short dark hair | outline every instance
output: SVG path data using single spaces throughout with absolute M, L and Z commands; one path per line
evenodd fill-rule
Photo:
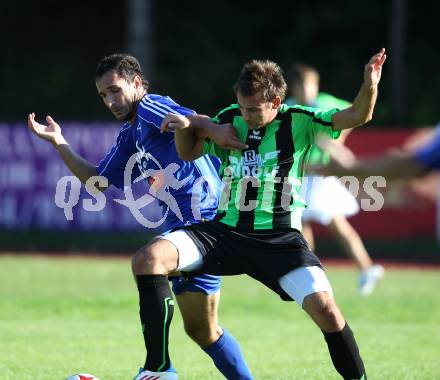
M 276 96 L 280 96 L 283 101 L 286 95 L 287 85 L 282 70 L 279 65 L 274 62 L 267 60 L 252 60 L 244 65 L 237 81 L 233 87 L 234 91 L 246 97 L 252 96 L 259 92 L 261 92 L 265 101 L 272 101 Z
M 129 82 L 133 81 L 135 76 L 138 75 L 142 79 L 142 83 L 145 90 L 148 90 L 149 84 L 148 80 L 144 77 L 139 61 L 134 57 L 130 55 L 117 53 L 106 56 L 98 63 L 95 74 L 95 79 L 99 78 L 109 71 L 113 70 L 122 78 Z
M 319 72 L 313 66 L 309 65 L 299 62 L 298 62 L 291 65 L 289 71 L 288 80 L 290 87 L 296 83 L 302 83 L 305 81 L 307 76 L 314 75 L 318 83 L 320 78 Z

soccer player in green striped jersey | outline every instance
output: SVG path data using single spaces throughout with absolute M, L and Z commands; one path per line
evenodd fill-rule
M 162 123 L 162 131 L 167 132 L 174 128 L 177 151 L 183 160 L 193 160 L 204 154 L 215 154 L 222 162 L 220 173 L 224 182 L 224 197 L 215 220 L 184 227 L 162 236 L 145 248 L 149 260 L 145 264 L 146 273 L 164 276 L 172 272 L 205 273 L 224 275 L 248 274 L 274 291 L 284 300 L 294 300 L 307 312 L 323 333 L 336 369 L 344 379 L 366 379 L 365 369 L 353 334 L 334 300 L 331 287 L 319 260 L 309 249 L 301 233 L 301 213 L 305 206 L 299 195 L 304 167 L 316 134 L 322 132 L 336 139 L 342 130 L 359 126 L 371 120 L 377 95 L 382 69 L 386 56 L 384 49 L 372 57 L 365 67 L 363 83 L 351 107 L 340 111 L 336 109 L 326 111 L 300 106 L 289 107 L 283 104 L 287 86 L 279 66 L 275 62 L 255 60 L 245 64 L 234 88 L 238 103 L 224 109 L 213 120 L 199 115 L 182 116 L 169 114 Z M 201 190 L 200 186 L 192 191 L 195 198 Z

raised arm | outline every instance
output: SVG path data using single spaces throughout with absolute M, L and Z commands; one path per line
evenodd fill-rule
M 81 182 L 85 184 L 90 177 L 97 175 L 95 166 L 76 153 L 70 146 L 62 135 L 61 127 L 49 116 L 46 117 L 47 125 L 36 122 L 34 113 L 28 114 L 28 126 L 34 134 L 35 133 L 40 138 L 49 142 L 54 146 L 67 166 L 75 176 L 79 178 Z M 106 187 L 100 187 L 99 190 L 102 191 L 106 189 Z
M 213 122 L 208 116 L 202 115 L 190 115 L 184 116 L 172 114 L 168 114 L 164 119 L 160 128 L 164 132 L 175 130 L 175 139 L 176 149 L 180 158 L 187 161 L 191 161 L 196 159 L 203 155 L 203 144 L 206 139 L 211 139 L 221 148 L 229 150 L 247 149 L 247 145 L 242 143 L 238 137 L 235 128 L 230 124 L 224 124 L 220 125 Z
M 364 124 L 371 120 L 372 118 L 378 92 L 378 85 L 381 77 L 382 67 L 386 59 L 385 49 L 383 47 L 380 52 L 371 57 L 370 61 L 365 65 L 363 82 L 359 91 L 351 107 L 335 113 L 332 118 L 333 126 L 333 130 L 341 130 L 356 127 Z

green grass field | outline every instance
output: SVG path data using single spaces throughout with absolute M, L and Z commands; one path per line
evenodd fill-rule
M 128 259 L 106 258 L 52 258 L 32 256 L 13 256 L 1 255 L 0 260 L 0 380 L 63 380 L 67 375 L 79 372 L 92 373 L 104 380 L 130 380 L 144 359 L 144 351 L 138 316 L 137 293 L 131 274 Z M 368 372 L 369 380 L 405 380 L 440 379 L 440 272 L 433 270 L 401 269 L 388 268 L 386 276 L 374 294 L 367 298 L 359 298 L 355 292 L 357 274 L 355 268 L 329 267 L 328 272 L 338 302 L 356 335 Z M 294 303 L 286 303 L 261 285 L 244 276 L 224 279 L 220 316 L 221 323 L 239 339 L 256 379 L 284 380 L 291 379 L 340 379 L 333 368 L 321 333 Z M 181 380 L 201 380 L 222 379 L 207 356 L 184 335 L 180 315 L 176 311 L 171 334 L 173 363 L 179 372 Z

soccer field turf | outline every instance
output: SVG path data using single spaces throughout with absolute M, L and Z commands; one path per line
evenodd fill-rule
M 130 380 L 144 360 L 144 349 L 138 316 L 137 294 L 128 259 L 108 258 L 50 258 L 43 256 L 13 256 L 1 255 L 0 260 L 0 380 L 63 380 L 67 375 L 79 372 L 93 373 L 102 380 Z M 367 370 L 369 380 L 403 380 L 440 379 L 440 271 L 432 270 L 387 268 L 387 274 L 371 297 L 359 298 L 356 294 L 357 271 L 353 268 L 328 266 L 327 271 L 338 302 L 355 333 Z M 289 379 L 339 379 L 331 363 L 322 334 L 299 308 L 296 304 L 283 302 L 273 293 L 251 279 L 242 276 L 224 278 L 219 322 L 239 339 L 255 379 L 285 380 Z M 183 380 L 199 380 L 222 379 L 207 356 L 184 335 L 180 313 L 176 311 L 171 333 L 171 351 L 173 362 Z

